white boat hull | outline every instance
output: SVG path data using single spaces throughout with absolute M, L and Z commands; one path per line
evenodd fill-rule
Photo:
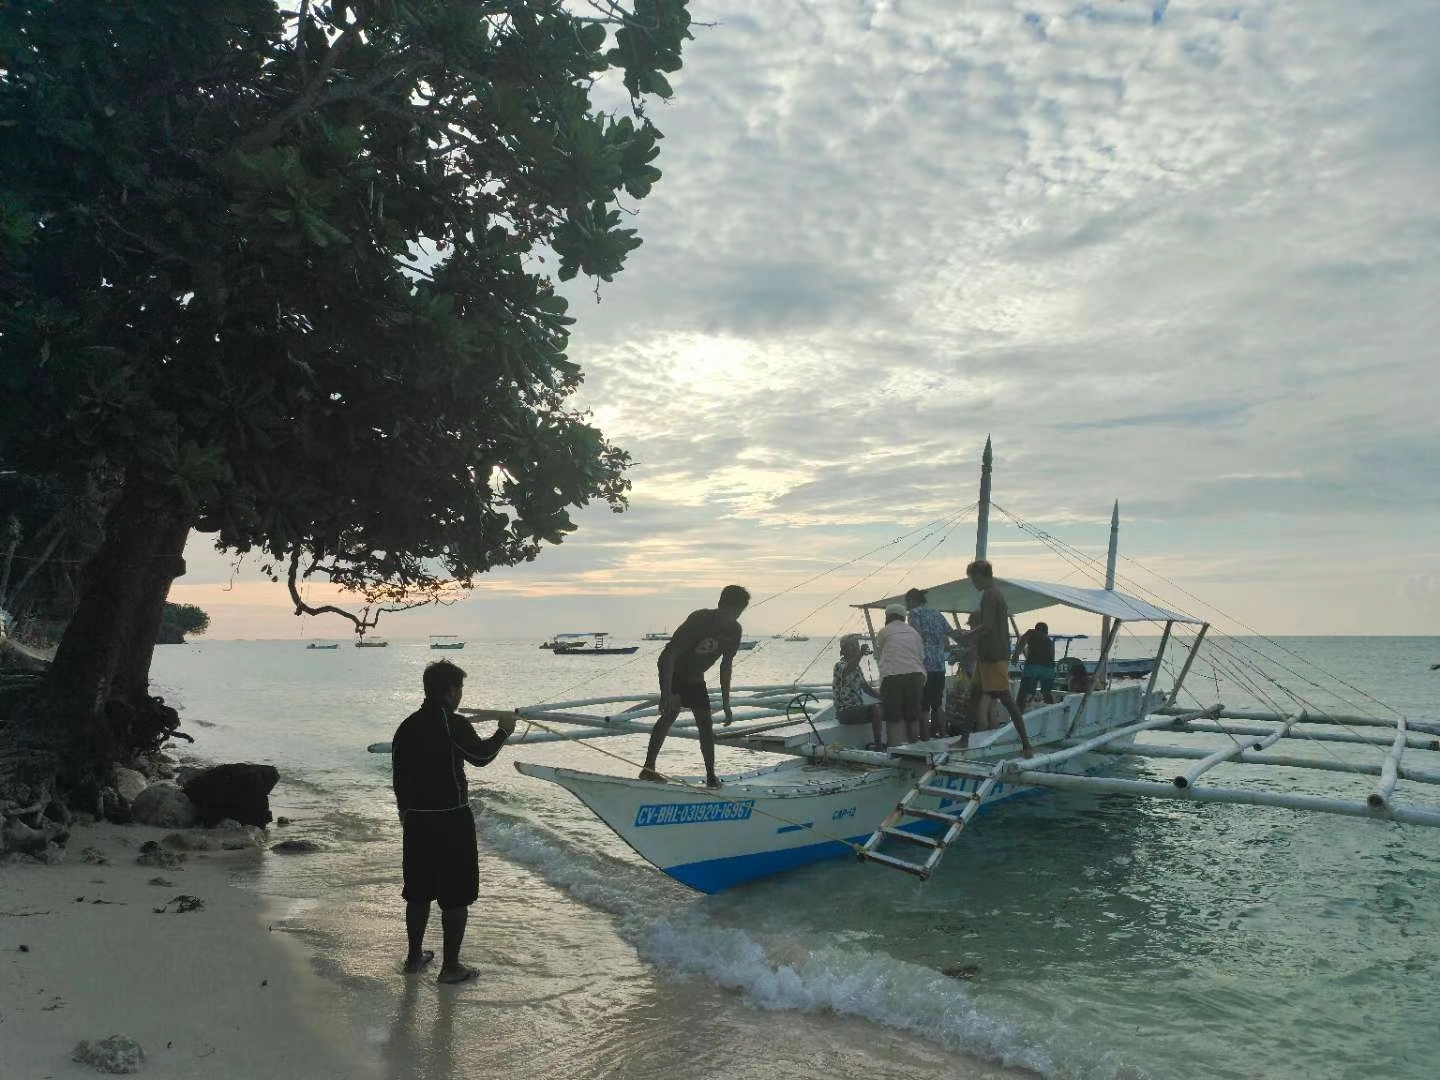
M 701 892 L 713 893 L 806 864 L 851 855 L 915 783 L 922 766 L 848 767 L 797 759 L 769 768 L 725 778 L 725 787 L 713 792 L 697 782 L 664 784 L 518 762 L 515 767 L 524 774 L 553 782 L 570 791 L 642 857 L 674 879 Z M 981 781 L 971 778 L 948 776 L 936 778 L 933 784 L 954 790 L 955 798 L 926 797 L 917 804 L 927 809 L 947 809 L 966 799 Z M 1041 792 L 1040 788 L 998 784 L 982 802 L 982 807 Z M 930 833 L 940 826 L 917 822 L 913 831 Z

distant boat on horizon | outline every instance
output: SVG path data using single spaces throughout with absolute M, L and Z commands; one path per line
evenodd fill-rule
M 355 641 L 354 645 L 358 648 L 381 648 L 388 647 L 389 642 L 382 639 L 367 640 L 362 637 Z
M 667 631 L 663 630 L 659 632 L 646 632 L 644 635 L 644 640 L 649 641 L 669 641 L 672 635 Z
M 457 635 L 447 634 L 435 634 L 430 636 L 430 649 L 435 650 L 464 650 L 465 642 L 459 639 Z
M 607 644 L 608 633 L 602 632 L 586 632 L 584 633 L 557 634 L 551 647 L 552 653 L 557 656 L 564 655 L 628 655 L 638 651 L 639 646 L 612 646 Z
M 321 642 L 311 642 L 306 645 L 306 650 L 338 650 L 338 643 L 332 642 L 325 643 Z

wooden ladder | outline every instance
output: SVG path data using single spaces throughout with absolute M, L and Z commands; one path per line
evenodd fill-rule
M 866 841 L 857 850 L 857 857 L 908 873 L 927 881 L 950 844 L 956 840 L 1000 779 L 1000 763 L 996 765 L 968 797 L 949 788 L 934 786 L 933 782 L 939 775 L 976 776 L 973 764 L 963 768 L 946 765 L 947 758 L 942 757 L 921 776 L 914 788 L 907 792 Z M 889 838 L 929 850 L 923 861 L 913 861 L 881 852 L 879 848 Z M 933 821 L 946 826 L 939 838 L 916 833 L 900 826 L 906 819 Z M 957 794 L 966 801 L 957 811 L 924 809 L 914 804 L 920 798 L 926 796 L 959 801 Z

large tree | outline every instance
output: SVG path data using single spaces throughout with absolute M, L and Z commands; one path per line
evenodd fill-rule
M 623 508 L 628 457 L 567 404 L 582 375 L 565 354 L 569 318 L 551 276 L 610 279 L 639 242 L 622 213 L 655 183 L 658 132 L 644 115 L 647 96 L 667 96 L 689 23 L 685 0 L 599 0 L 583 8 L 551 0 L 300 0 L 284 12 L 271 0 L 10 0 L 0 11 L 0 463 L 77 493 L 111 482 L 103 541 L 84 571 L 80 601 L 56 654 L 46 711 L 65 719 L 73 760 L 92 769 L 130 744 L 133 713 L 149 708 L 148 669 L 166 595 L 191 529 L 212 532 L 227 551 L 256 553 L 277 577 L 318 573 L 375 601 L 418 598 L 441 583 L 531 558 L 572 528 L 567 509 L 597 498 Z

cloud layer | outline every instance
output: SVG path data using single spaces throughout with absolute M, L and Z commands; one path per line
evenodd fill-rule
M 513 597 L 612 596 L 617 632 L 669 623 L 732 578 L 773 593 L 973 502 L 979 454 L 988 433 L 997 448 L 996 502 L 1101 558 L 1113 498 L 1126 518 L 1121 547 L 1201 595 L 1216 589 L 1249 624 L 1277 632 L 1433 632 L 1440 623 L 1436 344 L 1440 320 L 1440 8 L 1428 1 L 1263 0 L 1253 3 L 897 2 L 697 0 L 698 26 L 672 101 L 651 111 L 661 129 L 664 178 L 635 219 L 646 242 L 614 285 L 571 290 L 578 321 L 571 354 L 588 372 L 582 402 L 637 461 L 632 512 L 583 514 L 581 533 L 531 566 L 494 575 L 481 596 L 444 617 L 546 632 Z M 1054 557 L 1028 555 L 998 520 L 991 553 L 1034 576 L 1072 572 Z M 939 575 L 961 568 L 974 534 L 967 524 L 947 544 Z M 806 618 L 822 588 L 774 604 L 778 623 Z M 937 573 L 904 563 L 913 578 L 938 581 Z M 827 607 L 810 628 L 843 616 Z

